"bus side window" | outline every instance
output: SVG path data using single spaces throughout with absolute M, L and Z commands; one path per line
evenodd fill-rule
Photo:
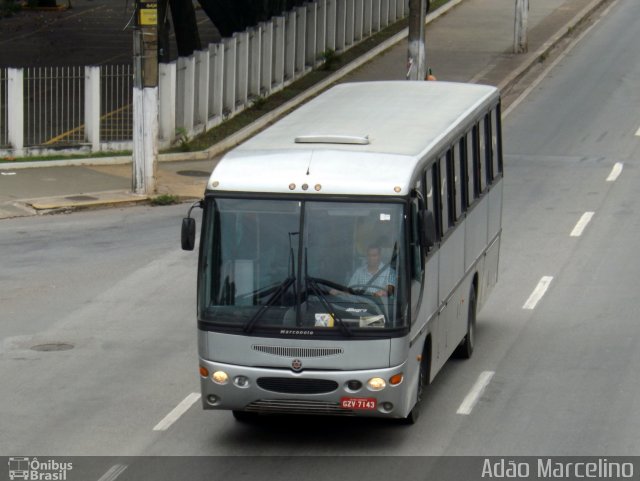
M 501 132 L 500 105 L 498 104 L 491 112 L 491 122 L 492 144 L 492 173 L 494 179 L 502 173 L 501 141 Z
M 447 179 L 449 214 L 449 225 L 454 226 L 460 212 L 459 208 L 456 205 L 456 191 L 455 186 L 454 163 L 453 150 L 449 149 L 446 154 L 446 167 Z
M 475 128 L 478 144 L 477 155 L 478 153 L 478 161 L 476 167 L 477 180 L 476 181 L 479 189 L 478 194 L 482 194 L 486 190 L 487 170 L 487 139 L 485 135 L 485 127 L 486 123 L 483 119 Z
M 438 240 L 441 240 L 442 234 L 442 203 L 440 193 L 440 187 L 438 163 L 436 161 L 430 169 L 428 173 L 428 177 L 430 176 L 432 180 L 433 204 L 433 211 L 437 236 Z
M 437 195 L 434 188 L 435 170 L 435 165 L 425 171 L 425 195 L 426 207 L 428 211 L 433 212 L 435 223 L 437 227 L 439 224 L 439 214 Z M 436 229 L 438 238 L 439 239 L 439 228 Z
M 452 151 L 452 170 L 451 174 L 453 179 L 453 190 L 455 197 L 455 207 L 456 219 L 459 219 L 465 210 L 464 193 L 463 171 L 461 167 L 462 167 L 463 158 L 461 154 L 461 142 L 459 141 L 454 144 Z
M 464 151 L 466 164 L 467 194 L 467 206 L 470 206 L 474 201 L 476 197 L 476 192 L 474 170 L 475 163 L 474 138 L 473 130 L 465 134 L 464 143 Z
M 439 176 L 438 177 L 440 198 L 441 216 L 441 221 L 440 225 L 441 229 L 441 237 L 444 237 L 450 226 L 450 200 L 449 187 L 446 162 L 447 156 L 445 155 L 439 158 L 438 163 Z

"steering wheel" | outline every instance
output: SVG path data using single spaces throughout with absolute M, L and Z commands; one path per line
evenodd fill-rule
M 357 294 L 366 296 L 367 300 L 371 300 L 383 315 L 386 317 L 386 307 L 382 301 L 382 297 L 367 293 L 367 291 L 371 289 L 382 290 L 387 290 L 378 286 L 368 284 L 355 284 L 348 287 L 352 290 L 357 292 Z

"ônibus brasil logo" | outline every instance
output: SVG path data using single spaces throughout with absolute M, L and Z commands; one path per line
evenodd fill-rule
M 67 462 L 60 462 L 49 459 L 45 461 L 39 461 L 37 457 L 32 458 L 26 457 L 10 457 L 8 461 L 9 479 L 14 480 L 18 479 L 38 481 L 63 481 L 67 480 L 67 472 L 73 469 L 73 463 Z

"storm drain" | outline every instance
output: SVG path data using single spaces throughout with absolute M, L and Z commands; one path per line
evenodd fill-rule
M 210 172 L 197 170 L 181 170 L 183 171 L 179 171 L 176 173 L 183 176 L 194 177 L 208 177 L 210 176 Z
M 71 350 L 74 346 L 71 344 L 58 342 L 56 343 L 49 343 L 32 346 L 31 350 L 42 352 L 61 351 Z

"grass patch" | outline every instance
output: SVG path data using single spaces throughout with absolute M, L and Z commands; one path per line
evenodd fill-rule
M 156 196 L 150 199 L 150 204 L 154 206 L 163 206 L 172 205 L 180 203 L 180 199 L 178 196 L 170 194 L 164 194 Z
M 25 157 L 15 157 L 8 156 L 0 158 L 0 164 L 4 163 L 23 162 L 47 161 L 56 160 L 70 160 L 74 159 L 97 158 L 124 156 L 132 156 L 132 151 L 106 151 L 106 152 L 71 154 L 36 155 Z

